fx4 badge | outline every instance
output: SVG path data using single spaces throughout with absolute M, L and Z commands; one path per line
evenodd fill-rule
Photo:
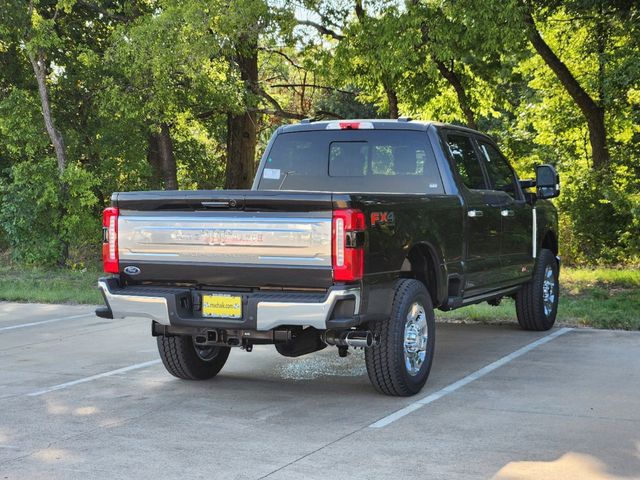
M 370 219 L 371 226 L 376 225 L 395 225 L 395 217 L 394 212 L 390 211 L 382 212 L 371 212 Z

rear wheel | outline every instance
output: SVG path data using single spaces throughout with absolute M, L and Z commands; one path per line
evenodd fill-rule
M 192 336 L 158 336 L 157 341 L 158 349 L 163 363 L 168 372 L 178 378 L 190 380 L 207 380 L 218 374 L 226 362 L 230 351 L 230 347 L 219 347 L 213 346 L 203 347 L 195 345 Z
M 372 325 L 372 331 L 379 340 L 378 344 L 365 350 L 367 371 L 371 382 L 377 390 L 387 395 L 408 396 L 418 393 L 426 382 L 432 365 L 435 343 L 435 320 L 432 303 L 429 293 L 421 282 L 410 278 L 399 282 L 396 288 L 390 318 Z
M 559 273 L 558 264 L 552 250 L 542 249 L 537 259 L 533 276 L 530 282 L 522 286 L 516 297 L 516 309 L 518 321 L 521 327 L 526 330 L 541 331 L 549 330 L 554 325 L 557 313 L 559 294 L 559 283 L 558 279 Z

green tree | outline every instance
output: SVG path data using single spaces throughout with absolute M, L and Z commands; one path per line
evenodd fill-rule
M 303 118 L 303 115 L 285 111 L 278 100 L 268 91 L 268 87 L 260 76 L 261 65 L 270 58 L 270 52 L 283 50 L 292 43 L 293 13 L 290 5 L 269 4 L 266 0 L 238 0 L 230 4 L 225 10 L 225 22 L 223 31 L 230 43 L 229 60 L 243 84 L 242 109 L 228 112 L 226 188 L 250 188 L 256 168 L 256 150 L 261 112 L 269 113 L 281 118 Z M 265 109 L 266 104 L 271 110 Z M 261 52 L 267 53 L 266 57 Z
M 3 7 L 0 19 L 0 30 L 5 38 L 9 38 L 13 45 L 19 45 L 24 55 L 28 60 L 32 68 L 37 84 L 43 119 L 46 130 L 54 149 L 60 173 L 63 173 L 66 165 L 66 153 L 64 137 L 56 125 L 50 101 L 49 80 L 52 64 L 51 52 L 60 48 L 62 41 L 56 30 L 56 23 L 60 14 L 66 14 L 69 6 L 56 2 L 52 2 L 31 0 L 27 3 L 13 0 Z
M 137 135 L 135 149 L 140 159 L 140 144 L 146 142 L 146 159 L 151 172 L 150 183 L 154 188 L 178 189 L 179 180 L 174 138 L 181 128 L 202 131 L 203 122 L 228 111 L 239 108 L 240 87 L 235 73 L 225 59 L 228 40 L 220 34 L 222 2 L 186 2 L 163 1 L 157 3 L 154 9 L 115 29 L 110 38 L 110 46 L 105 55 L 105 73 L 100 95 L 100 110 L 102 116 L 114 130 L 125 124 L 131 135 Z M 118 147 L 124 155 L 130 143 L 126 142 Z M 91 62 L 100 63 L 101 58 L 93 58 Z
M 15 233 L 9 237 L 17 256 L 27 258 L 36 250 L 42 252 L 37 241 L 27 242 L 14 227 L 24 213 L 23 221 L 32 222 L 34 227 L 25 231 L 34 239 L 51 234 L 57 237 L 59 248 L 45 248 L 48 263 L 64 264 L 68 257 L 69 248 L 85 239 L 72 235 L 66 235 L 64 231 L 74 217 L 95 218 L 94 203 L 87 201 L 75 203 L 79 189 L 87 189 L 82 196 L 88 198 L 94 195 L 95 182 L 77 181 L 83 174 L 75 175 L 78 171 L 85 172 L 82 164 L 87 158 L 81 150 L 82 122 L 87 117 L 81 108 L 86 105 L 74 71 L 76 55 L 80 50 L 92 48 L 104 30 L 84 21 L 96 17 L 96 13 L 71 1 L 33 1 L 27 2 L 8 2 L 0 11 L 0 30 L 3 40 L 0 52 L 3 64 L 9 66 L 0 73 L 0 83 L 7 94 L 0 102 L 0 108 L 5 114 L 0 121 L 0 133 L 8 142 L 3 142 L 8 176 L 11 183 L 3 189 L 2 204 L 2 223 L 6 231 Z M 58 168 L 48 179 L 42 192 L 21 178 L 32 168 L 46 170 L 45 166 L 52 156 Z M 40 193 L 57 190 L 57 195 L 44 195 L 45 199 L 57 202 L 49 205 L 47 210 L 35 208 L 32 213 L 27 211 L 27 198 L 33 206 L 42 205 Z M 57 222 L 39 221 L 55 214 Z M 15 208 L 15 218 L 5 214 Z M 104 18 L 99 25 L 106 25 L 109 20 Z M 42 218 L 30 217 L 33 212 Z M 18 193 L 17 187 L 25 190 Z M 37 258 L 45 259 L 40 253 Z

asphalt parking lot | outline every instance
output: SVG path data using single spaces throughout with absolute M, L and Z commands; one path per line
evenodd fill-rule
M 640 333 L 628 332 L 557 329 L 542 333 L 523 332 L 514 326 L 439 324 L 435 363 L 427 387 L 415 398 L 390 398 L 375 393 L 368 381 L 361 352 L 341 360 L 334 348 L 296 359 L 281 358 L 271 346 L 257 347 L 250 353 L 235 349 L 220 376 L 209 382 L 184 382 L 169 376 L 160 363 L 147 321 L 98 319 L 89 307 L 0 303 L 0 479 L 198 478 L 251 479 L 353 478 L 506 479 L 640 479 Z

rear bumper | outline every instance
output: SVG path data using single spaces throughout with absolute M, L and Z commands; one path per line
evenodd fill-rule
M 243 319 L 218 319 L 202 317 L 198 310 L 199 299 L 202 292 L 187 288 L 140 287 L 120 287 L 117 278 L 101 278 L 98 283 L 104 297 L 107 308 L 100 309 L 100 316 L 111 318 L 141 317 L 150 319 L 162 325 L 217 328 L 238 328 L 265 331 L 284 326 L 311 326 L 317 329 L 344 328 L 358 325 L 361 305 L 361 289 L 356 286 L 331 287 L 326 293 L 256 292 L 239 292 L 243 299 Z
M 113 318 L 139 317 L 144 318 L 148 318 L 162 324 L 168 325 L 170 323 L 168 302 L 166 296 L 146 296 L 139 294 L 130 294 L 126 293 L 126 289 L 118 289 L 112 279 L 99 279 L 98 285 L 102 292 L 107 307 L 111 315 L 105 315 L 104 309 L 102 309 L 103 315 Z

